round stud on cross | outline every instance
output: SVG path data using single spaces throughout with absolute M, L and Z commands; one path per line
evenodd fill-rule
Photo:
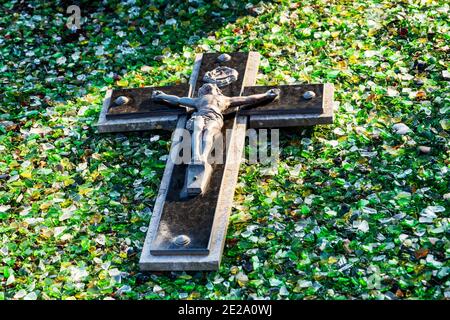
M 217 57 L 217 61 L 223 63 L 223 62 L 227 62 L 231 60 L 231 56 L 228 54 L 224 54 L 226 53 L 222 54 Z
M 131 100 L 128 97 L 124 96 L 119 96 L 119 97 L 115 99 L 114 103 L 117 105 L 122 105 L 126 104 Z
M 186 235 L 178 235 L 173 239 L 173 243 L 178 246 L 186 246 L 191 242 L 190 238 Z
M 306 100 L 309 100 L 315 97 L 316 96 L 315 92 L 311 91 L 307 91 L 303 94 L 303 98 Z

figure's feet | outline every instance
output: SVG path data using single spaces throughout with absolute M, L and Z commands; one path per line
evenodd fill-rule
M 212 173 L 212 166 L 206 162 L 199 163 L 190 163 L 187 168 L 185 183 L 186 188 L 188 196 L 195 196 L 203 194 L 207 191 Z

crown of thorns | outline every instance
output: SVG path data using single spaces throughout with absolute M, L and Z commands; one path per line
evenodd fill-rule
M 215 84 L 220 88 L 230 84 L 238 79 L 238 73 L 235 69 L 224 66 L 220 66 L 218 67 L 205 73 L 203 80 L 205 82 Z

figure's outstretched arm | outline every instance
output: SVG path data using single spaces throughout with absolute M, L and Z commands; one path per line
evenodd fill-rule
M 248 96 L 232 97 L 229 98 L 230 107 L 235 107 L 245 105 L 246 107 L 250 107 L 254 106 L 263 102 L 267 102 L 272 101 L 279 97 L 280 93 L 280 89 L 271 89 L 266 92 L 262 94 L 257 94 Z
M 152 100 L 156 102 L 164 102 L 174 106 L 181 106 L 194 107 L 195 109 L 195 99 L 187 97 L 180 97 L 173 95 L 166 94 L 163 92 L 158 90 L 154 90 L 152 94 Z

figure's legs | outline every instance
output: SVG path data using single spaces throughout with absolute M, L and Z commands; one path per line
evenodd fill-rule
M 216 136 L 220 134 L 222 129 L 223 123 L 215 121 L 208 121 L 205 127 L 204 128 L 202 138 L 202 157 L 206 163 L 207 160 L 208 162 L 208 158 L 212 150 L 214 142 Z
M 193 124 L 192 145 L 192 163 L 201 163 L 202 161 L 202 133 L 204 129 L 205 124 L 203 118 L 199 116 L 198 116 L 194 118 Z
M 214 145 L 214 139 L 217 134 L 220 133 L 223 125 L 223 121 L 215 121 L 199 116 L 195 117 L 192 117 L 187 127 L 192 131 L 192 155 L 191 162 L 188 166 L 185 178 L 185 185 L 182 192 L 182 197 L 189 196 L 196 196 L 203 193 L 207 190 L 213 169 L 210 163 L 208 163 L 208 158 Z

